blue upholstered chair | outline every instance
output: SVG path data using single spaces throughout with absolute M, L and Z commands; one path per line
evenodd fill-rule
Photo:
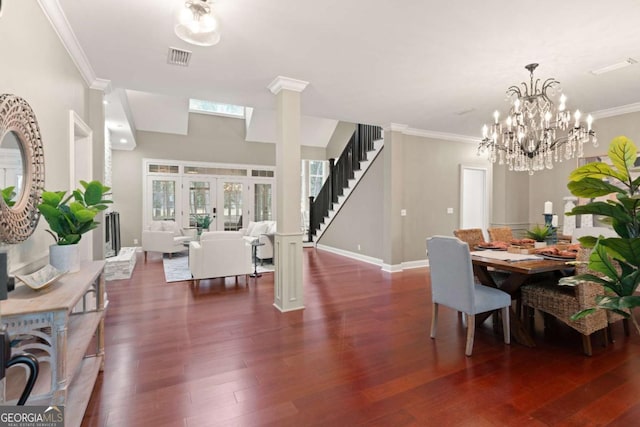
M 435 338 L 439 305 L 444 305 L 466 314 L 467 320 L 466 356 L 471 356 L 473 347 L 475 328 L 475 314 L 501 309 L 504 338 L 505 343 L 510 344 L 509 308 L 511 304 L 511 298 L 509 294 L 500 290 L 475 283 L 470 252 L 467 244 L 455 237 L 443 236 L 434 236 L 427 239 L 427 250 L 431 279 L 433 310 L 431 330 L 431 338 Z

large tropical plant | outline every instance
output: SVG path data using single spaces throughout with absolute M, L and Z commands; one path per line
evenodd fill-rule
M 58 245 L 69 245 L 78 243 L 83 234 L 96 228 L 100 224 L 94 219 L 98 212 L 107 209 L 107 205 L 113 201 L 104 199 L 104 196 L 111 188 L 104 186 L 98 181 L 79 181 L 84 189 L 77 189 L 67 196 L 65 191 L 42 191 L 42 203 L 38 205 L 38 209 L 48 223 L 50 228 L 47 232 L 52 235 Z
M 640 296 L 634 295 L 640 282 L 640 177 L 633 177 L 631 171 L 638 156 L 638 149 L 628 137 L 621 136 L 614 139 L 609 146 L 608 155 L 612 165 L 602 162 L 589 163 L 576 169 L 570 174 L 568 187 L 572 194 L 579 197 L 592 199 L 609 196 L 605 201 L 592 201 L 584 205 L 577 206 L 572 210 L 571 215 L 590 214 L 607 218 L 618 236 L 614 238 L 605 238 L 594 236 L 586 236 L 579 239 L 584 247 L 593 248 L 588 263 L 589 269 L 601 275 L 585 274 L 561 280 L 561 284 L 572 285 L 584 280 L 599 283 L 607 290 L 606 294 L 596 298 L 596 306 L 574 314 L 573 319 L 581 318 L 599 309 L 610 310 L 630 319 L 640 334 L 640 328 L 632 310 L 640 306 Z

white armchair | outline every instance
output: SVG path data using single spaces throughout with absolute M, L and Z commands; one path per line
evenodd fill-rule
M 144 252 L 145 262 L 147 258 L 147 252 L 151 251 L 171 254 L 187 250 L 185 243 L 193 239 L 194 236 L 186 235 L 178 224 L 173 221 L 154 221 L 148 229 L 142 231 L 142 248 Z
M 250 222 L 248 226 L 239 230 L 245 240 L 250 243 L 257 238 L 263 245 L 256 247 L 256 258 L 260 260 L 261 262 L 267 259 L 273 259 L 274 255 L 274 237 L 276 230 L 276 221 L 261 221 L 257 222 Z
M 243 275 L 247 276 L 252 273 L 251 252 L 251 245 L 244 240 L 241 232 L 231 231 L 214 231 L 201 233 L 200 241 L 192 241 L 189 246 L 189 267 L 195 286 L 199 284 L 200 279 L 233 276 Z

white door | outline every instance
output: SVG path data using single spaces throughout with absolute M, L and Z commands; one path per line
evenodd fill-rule
M 243 214 L 250 214 L 250 212 L 245 212 L 245 193 L 249 190 L 245 180 L 234 178 L 218 178 L 217 205 L 217 213 L 216 217 L 217 223 L 217 230 L 233 231 L 242 228 L 245 221 Z
M 484 167 L 467 166 L 461 165 L 461 195 L 460 218 L 460 229 L 476 228 L 487 229 L 489 224 L 489 186 L 490 182 L 488 169 Z
M 181 199 L 180 182 L 178 176 L 166 175 L 156 175 L 152 176 L 147 176 L 147 187 L 146 189 L 147 199 L 145 204 L 144 221 L 143 227 L 147 227 L 154 221 L 173 220 L 180 224 L 183 224 L 181 208 Z
M 196 227 L 198 219 L 208 215 L 211 221 L 208 230 L 213 231 L 217 229 L 217 223 L 216 219 L 217 213 L 217 179 L 206 177 L 188 177 L 183 179 L 182 190 L 184 195 L 182 211 L 183 215 L 182 223 L 183 227 Z
M 260 221 L 275 220 L 275 213 L 273 209 L 275 200 L 274 195 L 274 185 L 272 180 L 268 181 L 252 181 L 250 188 L 252 194 L 251 195 L 252 205 L 247 207 L 249 211 L 247 214 L 249 220 L 257 222 Z

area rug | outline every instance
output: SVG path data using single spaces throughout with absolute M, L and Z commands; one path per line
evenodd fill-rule
M 188 266 L 188 252 L 174 253 L 170 259 L 167 254 L 164 255 L 163 260 L 163 264 L 166 283 L 185 281 L 191 280 L 191 275 Z M 258 263 L 257 269 L 258 273 L 273 272 L 275 269 L 273 264 L 268 264 L 266 263 L 262 266 Z

